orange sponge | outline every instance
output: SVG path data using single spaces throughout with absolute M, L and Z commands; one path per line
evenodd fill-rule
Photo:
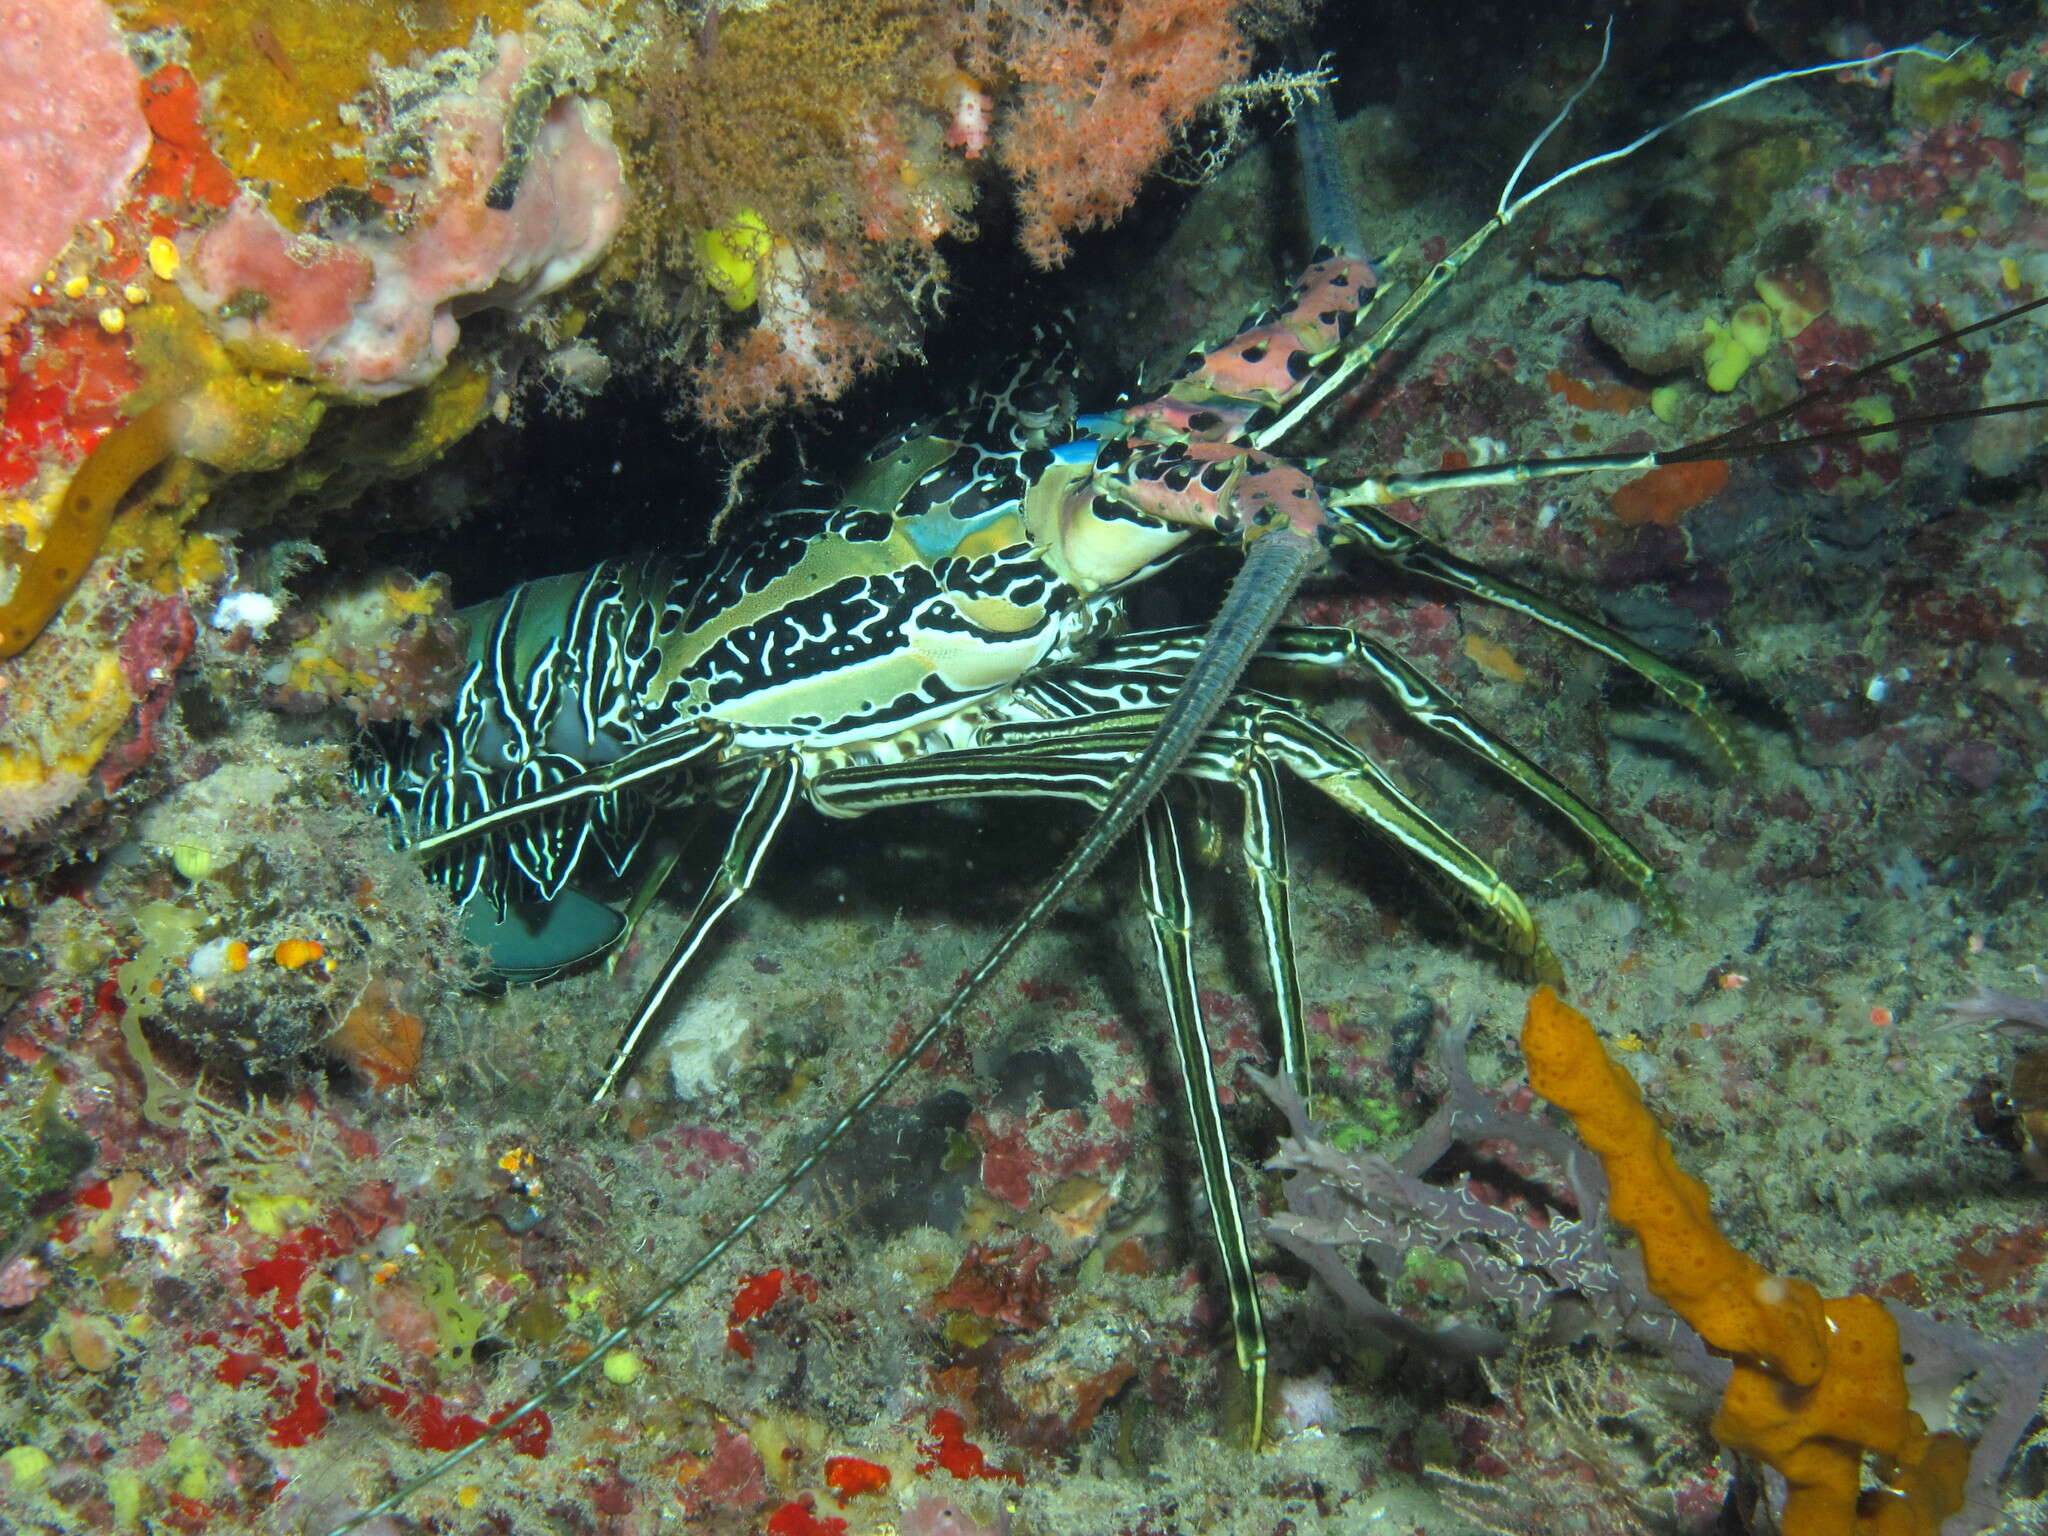
M 1543 987 L 1530 1000 L 1522 1043 L 1532 1088 L 1570 1114 L 1582 1139 L 1600 1155 L 1611 1186 L 1610 1211 L 1638 1236 L 1651 1289 L 1691 1324 L 1715 1350 L 1734 1358 L 1734 1371 L 1712 1428 L 1722 1443 L 1778 1469 L 1790 1487 L 1781 1523 L 1786 1536 L 1938 1536 L 1941 1520 L 1960 1509 L 1969 1449 L 1953 1434 L 1930 1434 L 1909 1406 L 1896 1326 L 1878 1301 L 1860 1296 L 1823 1299 L 1807 1282 L 1774 1276 L 1729 1244 L 1714 1223 L 1704 1185 L 1682 1170 L 1632 1078 L 1609 1058 L 1587 1020 Z M 1860 1492 L 1866 1454 L 1885 1487 L 1866 1495 Z
M 0 659 L 12 657 L 27 647 L 55 617 L 100 549 L 121 502 L 134 485 L 171 455 L 184 420 L 182 404 L 165 402 L 107 432 L 72 476 L 51 526 L 37 552 L 21 557 L 14 590 L 0 609 Z

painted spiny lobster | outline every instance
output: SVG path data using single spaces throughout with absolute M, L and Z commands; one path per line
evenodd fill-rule
M 1770 450 L 1783 441 L 1759 437 L 1808 401 L 1681 450 L 1534 461 L 1333 485 L 1275 451 L 1317 408 L 1373 364 L 1493 235 L 1558 181 L 1641 147 L 1664 128 L 1515 197 L 1512 179 L 1491 221 L 1444 259 L 1368 338 L 1356 323 L 1381 290 L 1356 252 L 1324 253 L 1281 307 L 1191 362 L 1162 396 L 1105 416 L 1076 416 L 1059 384 L 1028 376 L 878 450 L 831 507 L 790 509 L 759 520 L 733 544 L 528 583 L 468 613 L 471 664 L 451 716 L 417 735 L 374 742 L 359 759 L 357 784 L 391 819 L 396 837 L 467 905 L 470 933 L 508 974 L 544 975 L 614 945 L 624 921 L 573 887 L 594 866 L 623 877 L 664 812 L 708 803 L 734 813 L 727 845 L 675 948 L 636 1009 L 592 1097 L 609 1096 L 720 916 L 746 893 L 797 801 L 831 817 L 958 799 L 1056 796 L 1095 806 L 1098 817 L 1057 876 L 933 1017 L 769 1191 L 714 1245 L 494 1428 L 336 1531 L 353 1530 L 511 1431 L 693 1282 L 781 1202 L 950 1025 L 1018 944 L 1095 866 L 1128 825 L 1142 822 L 1143 897 L 1258 1432 L 1267 1347 L 1197 999 L 1179 816 L 1162 788 L 1175 779 L 1213 781 L 1236 796 L 1285 1072 L 1307 1093 L 1308 1053 L 1290 931 L 1282 779 L 1308 782 L 1385 840 L 1519 970 L 1553 976 L 1557 966 L 1520 897 L 1353 746 L 1292 698 L 1241 686 L 1247 663 L 1364 671 L 1406 717 L 1508 777 L 1574 825 L 1601 859 L 1654 905 L 1655 870 L 1599 813 L 1388 648 L 1356 632 L 1277 623 L 1300 577 L 1333 546 L 1354 546 L 1412 575 L 1527 616 L 1635 672 L 1700 726 L 1716 753 L 1734 760 L 1741 746 L 1700 685 L 1622 635 L 1457 557 L 1383 510 L 1400 497 Z M 1247 564 L 1209 630 L 1126 630 L 1123 594 L 1197 545 L 1200 534 L 1244 546 Z M 1841 65 L 1777 74 L 1692 109 L 1704 111 L 1773 81 Z M 1832 386 L 1839 392 L 1909 352 Z

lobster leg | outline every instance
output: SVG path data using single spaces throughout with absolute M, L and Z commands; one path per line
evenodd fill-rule
M 1298 628 L 1276 634 L 1266 654 L 1290 663 L 1335 666 L 1353 662 L 1369 672 L 1407 718 L 1496 769 L 1567 820 L 1667 925 L 1676 922 L 1676 910 L 1660 885 L 1657 871 L 1601 814 L 1547 770 L 1473 719 L 1451 694 L 1436 685 L 1392 649 L 1353 631 Z
M 1435 890 L 1485 941 L 1540 979 L 1560 981 L 1557 964 L 1520 897 L 1488 864 L 1425 814 L 1365 754 L 1282 699 L 1244 692 L 1232 698 L 1176 770 L 1184 775 L 1242 786 L 1244 761 L 1267 755 L 1322 791 L 1360 822 L 1405 853 Z M 818 776 L 813 793 L 819 804 L 843 815 L 955 797 L 1059 796 L 1103 804 L 1104 787 L 1143 752 L 1178 679 L 1161 672 L 1119 679 L 1127 688 L 1152 694 L 1150 707 L 1062 720 L 1009 723 L 990 728 L 991 746 L 935 753 L 909 763 L 833 769 Z
M 1614 629 L 1585 618 L 1528 587 L 1465 560 L 1375 507 L 1347 507 L 1343 518 L 1379 559 L 1410 573 L 1476 597 L 1496 607 L 1522 615 L 1633 671 L 1697 723 L 1730 771 L 1741 771 L 1750 757 L 1733 723 L 1713 707 L 1707 687 Z
M 1156 796 L 1145 809 L 1141 889 L 1156 961 L 1168 1004 L 1183 1094 L 1231 1309 L 1236 1360 L 1250 1392 L 1250 1442 L 1262 1444 L 1268 1348 L 1261 1306 L 1219 1107 L 1218 1090 L 1201 1013 L 1191 937 L 1191 907 L 1175 817 L 1169 799 Z
M 1252 702 L 1260 717 L 1256 728 L 1277 761 L 1351 812 L 1397 842 L 1437 884 L 1440 893 L 1493 943 L 1539 979 L 1561 985 L 1562 971 L 1519 895 L 1486 862 L 1440 828 L 1396 791 L 1381 769 L 1349 742 L 1288 704 L 1263 698 Z
M 1246 752 L 1239 762 L 1244 801 L 1241 847 L 1258 914 L 1264 960 L 1278 1016 L 1282 1071 L 1306 1103 L 1312 1088 L 1308 1046 L 1291 923 L 1289 857 L 1282 815 L 1281 783 L 1272 762 L 1261 753 Z
M 1337 627 L 1279 626 L 1260 653 L 1260 662 L 1333 670 L 1353 664 L 1367 671 L 1406 717 L 1458 749 L 1484 761 L 1563 817 L 1665 923 L 1675 923 L 1676 912 L 1659 883 L 1657 870 L 1598 811 L 1539 764 L 1474 719 L 1450 693 L 1435 684 L 1394 651 L 1367 636 Z M 1100 668 L 1106 660 L 1120 666 L 1169 667 L 1188 661 L 1200 644 L 1197 630 L 1158 631 L 1124 638 L 1090 665 Z
M 1230 783 L 1242 780 L 1241 757 L 1266 755 L 1327 795 L 1358 821 L 1403 851 L 1439 895 L 1487 942 L 1536 978 L 1560 984 L 1562 973 L 1523 901 L 1490 865 L 1421 811 L 1366 754 L 1312 719 L 1291 702 L 1245 691 L 1231 701 L 1180 770 L 1187 775 Z M 990 761 L 1029 762 L 1033 759 L 1125 758 L 1140 751 L 1158 712 L 1143 708 L 1111 717 L 1002 726 L 990 731 L 1002 743 L 988 754 Z M 909 769 L 928 768 L 934 779 L 958 772 L 956 760 L 976 757 L 970 751 L 938 754 Z M 1150 680 L 1161 698 L 1168 697 L 1175 679 L 1155 673 Z M 979 794 L 1044 792 L 990 787 Z M 850 770 L 870 775 L 887 770 Z
M 634 1010 L 590 1103 L 603 1103 L 637 1055 L 648 1026 L 663 1011 L 680 976 L 720 918 L 748 891 L 795 797 L 801 777 L 794 754 L 784 753 L 765 757 L 717 867 L 689 917 L 675 947 Z

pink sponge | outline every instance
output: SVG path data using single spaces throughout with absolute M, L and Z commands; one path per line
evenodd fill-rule
M 458 340 L 460 317 L 487 308 L 518 309 L 569 281 L 597 260 L 618 228 L 626 202 L 621 160 L 589 104 L 572 96 L 556 103 L 539 127 L 516 196 L 507 207 L 492 207 L 488 193 L 505 160 L 504 121 L 524 69 L 523 43 L 513 35 L 499 40 L 499 58 L 472 90 L 436 103 L 432 188 L 419 215 L 405 234 L 360 233 L 337 239 L 289 236 L 255 198 L 245 197 L 199 240 L 189 259 L 188 291 L 230 338 L 280 340 L 308 357 L 318 375 L 339 391 L 361 398 L 380 398 L 416 388 L 439 374 Z M 244 314 L 220 313 L 232 299 Z
M 148 150 L 149 133 L 140 105 L 140 77 L 102 0 L 0 0 L 0 189 L 0 326 L 11 321 L 80 223 L 114 210 Z

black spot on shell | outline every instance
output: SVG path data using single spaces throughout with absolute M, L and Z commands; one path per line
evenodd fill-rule
M 1306 350 L 1298 349 L 1290 353 L 1286 361 L 1286 368 L 1290 379 L 1298 380 L 1304 377 L 1310 372 L 1311 366 Z
M 1222 419 L 1216 412 L 1209 410 L 1202 410 L 1192 413 L 1188 419 L 1189 428 L 1194 431 L 1204 433 L 1215 430 L 1222 424 Z
M 1230 483 L 1233 466 L 1229 460 L 1210 463 L 1201 473 L 1201 483 L 1207 489 L 1213 492 L 1221 490 Z
M 1256 364 L 1264 360 L 1269 350 L 1269 343 L 1261 341 L 1243 348 L 1240 354 L 1241 359 L 1247 363 Z

